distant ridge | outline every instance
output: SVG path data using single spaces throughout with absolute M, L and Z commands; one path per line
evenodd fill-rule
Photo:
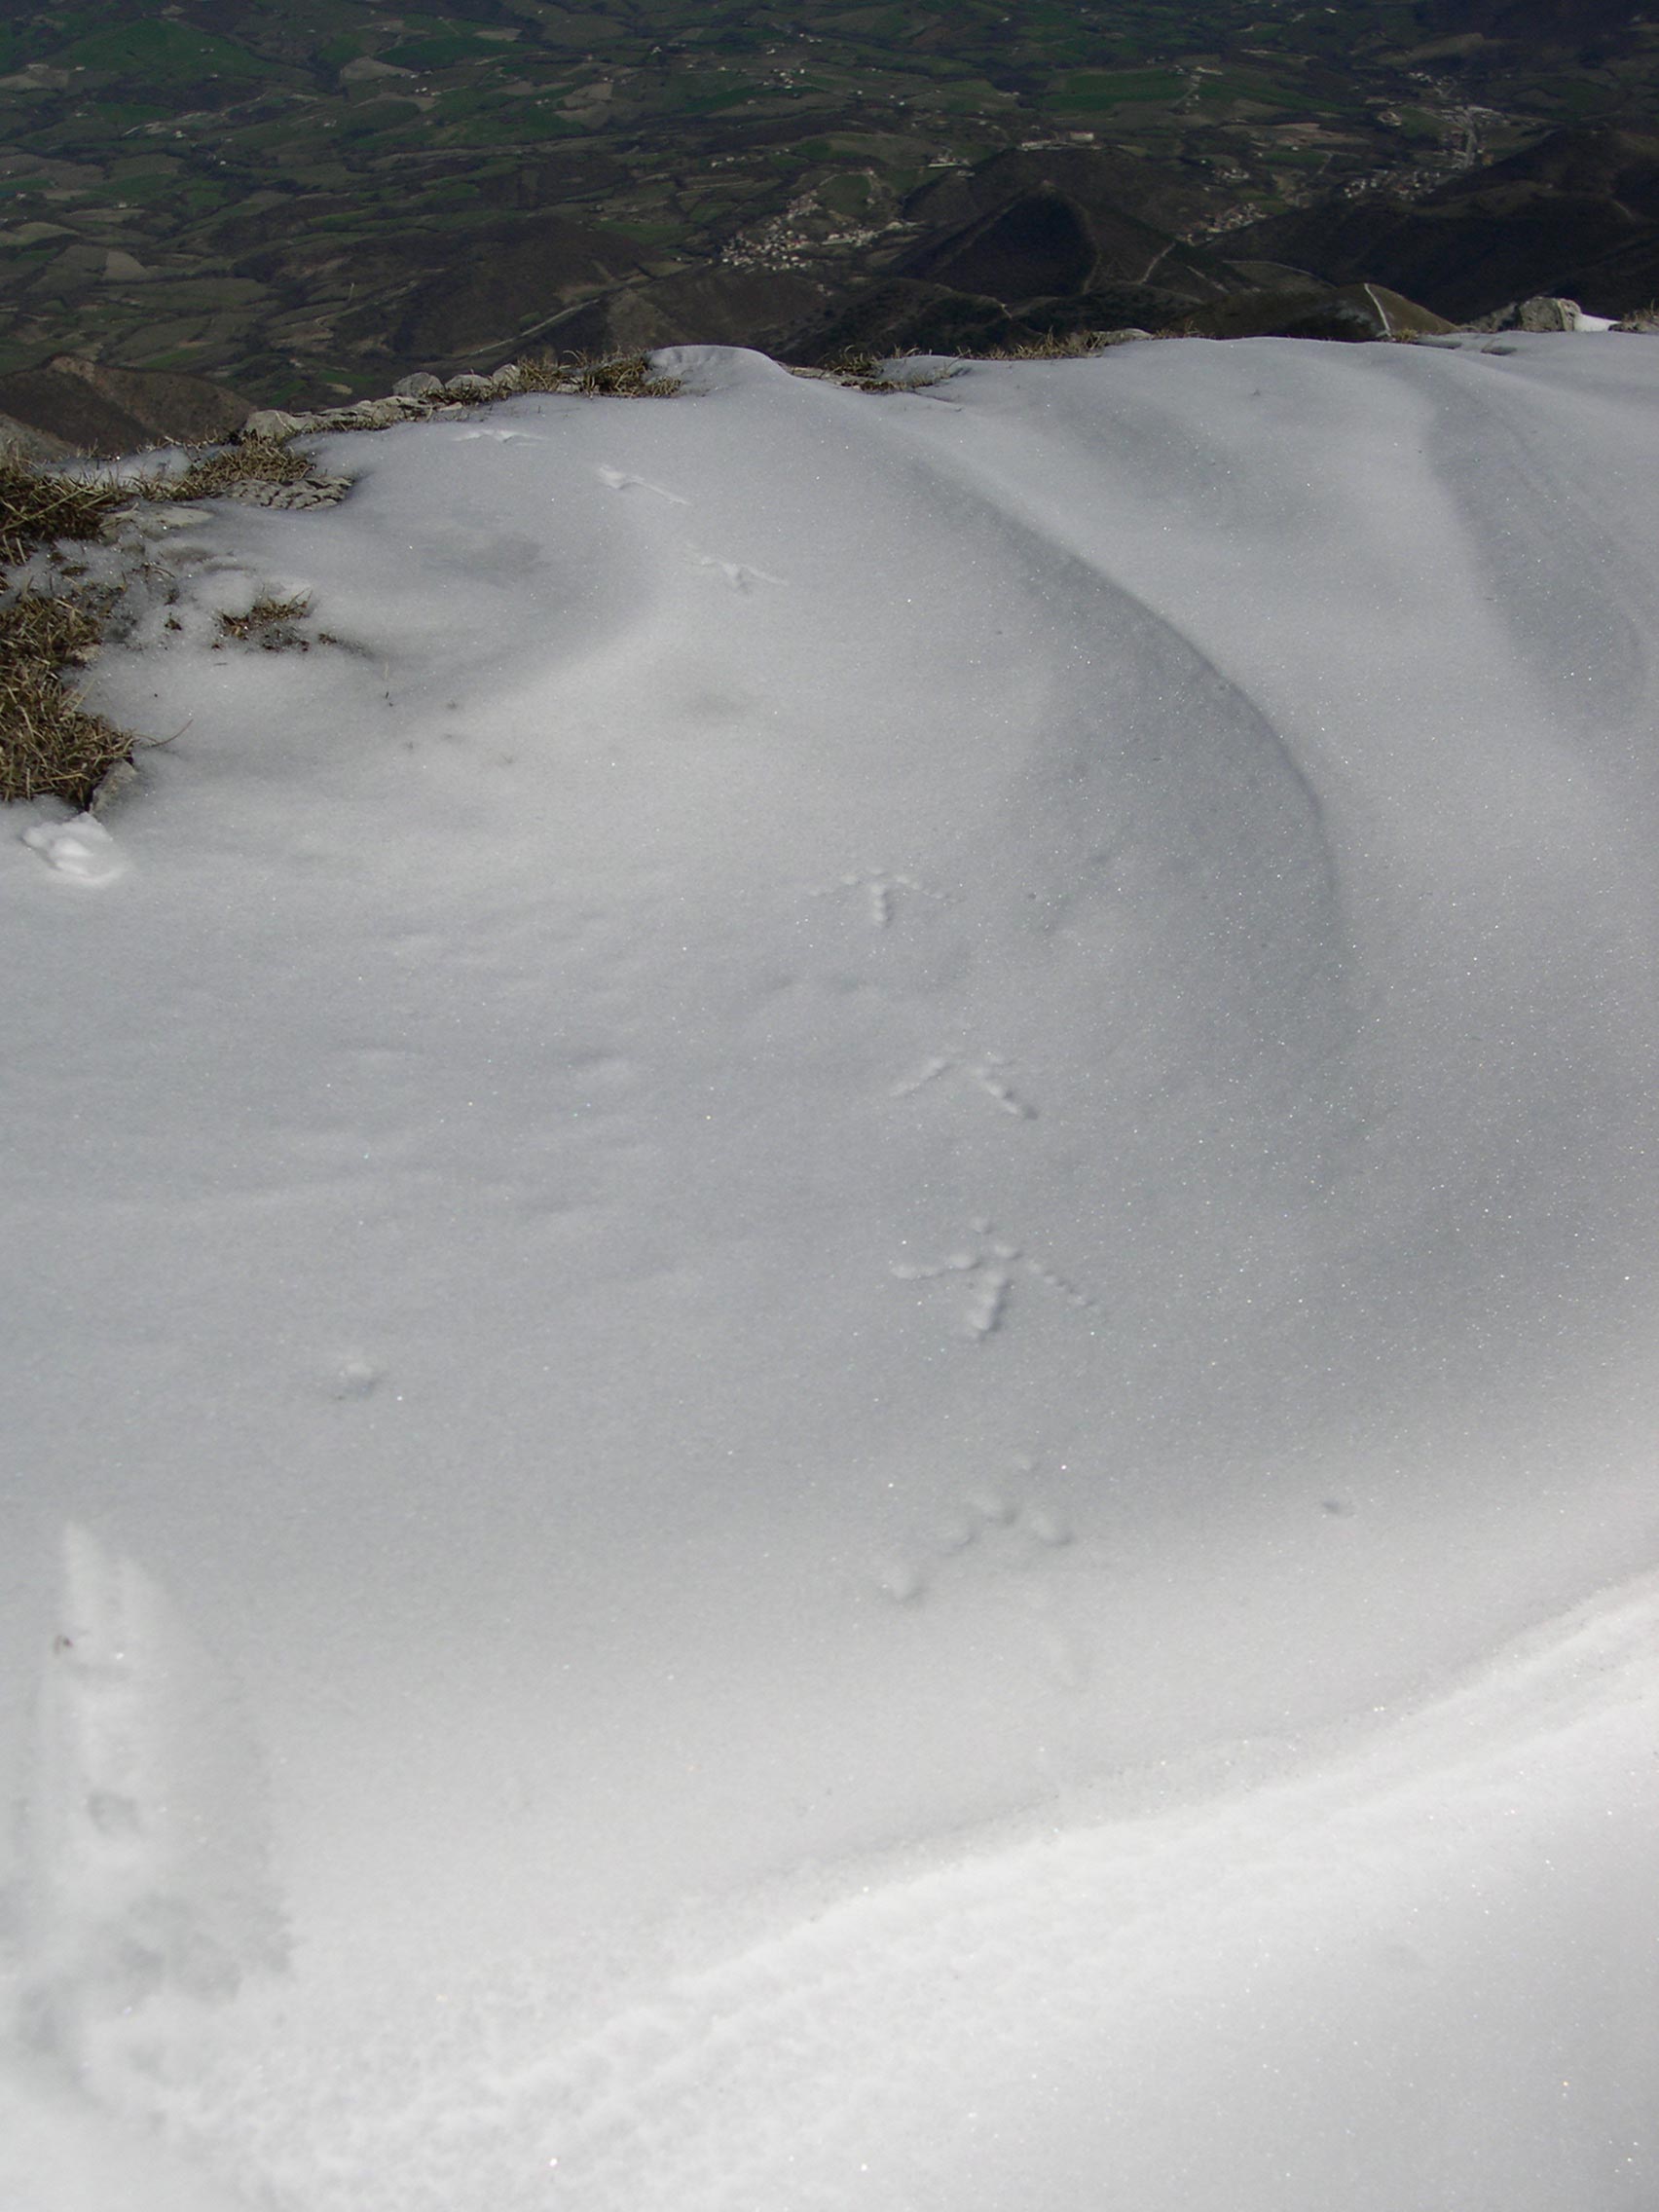
M 1522 297 L 1541 293 L 1567 294 L 1594 313 L 1615 316 L 1637 312 L 1659 295 L 1659 137 L 1604 127 L 1588 127 L 1555 133 L 1530 147 L 1461 174 L 1416 202 L 1384 198 L 1329 202 L 1259 222 L 1230 235 L 1233 250 L 1303 268 L 1332 283 L 1382 281 L 1458 320 L 1484 316 Z
M 55 450 L 111 458 L 159 444 L 205 444 L 231 437 L 252 411 L 252 403 L 221 384 L 186 373 L 125 367 L 61 353 L 37 366 L 0 376 L 0 414 L 34 437 L 13 440 L 43 457 Z

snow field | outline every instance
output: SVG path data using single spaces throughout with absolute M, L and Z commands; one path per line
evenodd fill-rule
M 186 2199 L 147 2156 L 260 2210 L 893 2212 L 1436 2205 L 1545 2212 L 1651 2202 L 1653 1695 L 1654 1154 L 1653 353 L 1634 339 L 1555 337 L 1509 350 L 1162 343 L 1078 363 L 973 367 L 906 397 L 854 394 L 738 353 L 689 352 L 672 402 L 536 400 L 329 445 L 353 493 L 337 511 L 219 510 L 168 541 L 184 592 L 99 667 L 104 711 L 166 739 L 102 831 L 23 808 L 0 863 L 18 951 L 6 1028 L 6 1409 L 0 1749 L 34 1844 L 16 1863 L 3 2081 L 25 2212 L 111 2212 L 98 2143 L 129 2130 L 128 2212 Z M 220 645 L 215 615 L 266 592 L 310 596 L 306 654 Z

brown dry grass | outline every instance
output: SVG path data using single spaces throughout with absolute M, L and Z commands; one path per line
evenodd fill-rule
M 238 615 L 221 613 L 217 619 L 224 637 L 269 650 L 309 649 L 309 643 L 295 627 L 310 612 L 310 597 L 303 593 L 284 598 L 262 597 L 244 613 Z
M 0 456 L 0 565 L 17 565 L 41 545 L 63 539 L 96 538 L 108 515 L 130 498 L 130 494 L 106 478 L 84 478 L 49 472 L 12 456 Z
M 1107 350 L 1107 334 L 1097 331 L 1079 331 L 1063 335 L 1046 335 L 1004 349 L 993 350 L 974 357 L 991 361 L 1036 361 L 1086 358 Z
M 516 389 L 525 392 L 568 392 L 588 395 L 634 397 L 667 397 L 681 390 L 679 380 L 654 376 L 647 355 L 636 353 L 601 358 L 582 355 L 538 355 L 520 360 L 521 381 Z
M 894 364 L 921 358 L 914 349 L 877 354 L 866 349 L 854 348 L 843 351 L 827 364 L 828 373 L 845 387 L 877 394 L 898 394 L 920 390 L 945 381 L 954 371 L 955 359 L 924 375 L 897 376 L 890 373 Z
M 83 600 L 25 588 L 0 606 L 0 803 L 55 795 L 83 808 L 110 767 L 131 756 L 131 741 L 100 717 L 86 712 L 64 675 L 88 661 L 100 640 L 99 616 Z M 0 459 L 0 566 L 14 567 L 47 544 L 96 537 L 109 517 L 130 495 L 110 480 L 55 473 L 10 457 Z
M 27 590 L 0 608 L 0 803 L 56 795 L 78 809 L 86 807 L 110 767 L 131 756 L 132 740 L 97 715 L 87 712 L 62 675 L 90 658 L 100 639 L 97 617 L 76 602 Z
M 146 497 L 178 502 L 224 496 L 240 484 L 253 481 L 281 484 L 296 483 L 308 474 L 310 462 L 282 442 L 267 439 L 252 439 L 195 460 L 180 477 L 149 481 L 143 488 Z

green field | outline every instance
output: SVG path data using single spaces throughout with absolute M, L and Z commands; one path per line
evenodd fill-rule
M 1260 0 L 1120 0 L 1112 7 L 1049 0 L 922 0 L 915 8 L 828 0 L 627 0 L 577 10 L 547 0 L 481 0 L 391 12 L 359 0 L 183 0 L 165 17 L 152 0 L 16 1 L 0 33 L 0 201 L 11 231 L 45 222 L 53 235 L 0 254 L 8 358 L 110 349 L 134 361 L 185 356 L 266 396 L 311 384 L 380 389 L 397 365 L 387 350 L 417 272 L 505 252 L 519 225 L 551 215 L 633 237 L 652 267 L 695 268 L 763 233 L 788 266 L 837 282 L 864 265 L 849 231 L 902 241 L 905 193 L 948 168 L 1022 143 L 1124 143 L 1169 168 L 1168 205 L 1148 211 L 1167 229 L 1197 231 L 1324 189 L 1394 175 L 1430 182 L 1468 130 L 1451 119 L 1477 98 L 1499 147 L 1563 121 L 1650 113 L 1659 31 L 1638 23 L 1603 35 L 1593 67 L 1567 43 L 1475 41 L 1465 57 L 1418 65 L 1409 57 L 1442 22 L 1444 0 L 1263 12 Z M 1312 119 L 1340 127 L 1331 148 L 1285 148 L 1273 127 Z M 110 248 L 134 256 L 146 275 L 110 288 L 102 269 Z M 198 297 L 212 311 L 183 338 L 176 303 Z

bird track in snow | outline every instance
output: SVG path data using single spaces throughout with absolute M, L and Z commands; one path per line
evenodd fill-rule
M 980 1486 L 968 1495 L 960 1512 L 938 1523 L 929 1535 L 890 1555 L 875 1573 L 879 1589 L 898 1604 L 917 1603 L 930 1589 L 959 1580 L 964 1572 L 986 1573 L 1013 1567 L 1028 1569 L 1041 1564 L 1045 1557 L 1073 1544 L 1071 1526 L 1055 1511 L 1027 1503 L 1020 1494 L 1037 1470 L 1036 1457 L 1022 1453 L 1011 1462 L 1009 1478 Z
M 602 463 L 594 471 L 602 483 L 609 489 L 622 493 L 634 490 L 645 491 L 674 505 L 688 506 L 691 502 L 682 496 L 638 475 Z
M 742 594 L 750 593 L 757 584 L 782 586 L 786 579 L 745 563 L 728 561 L 699 550 L 694 555 L 695 564 L 699 570 L 719 574 L 730 588 Z
M 866 896 L 868 917 L 872 927 L 881 931 L 890 928 L 895 918 L 900 893 L 944 903 L 944 895 L 931 889 L 906 875 L 872 871 L 845 873 L 834 884 L 814 889 L 813 898 L 835 897 L 845 892 L 863 890 Z
M 977 1243 L 934 1263 L 893 1262 L 889 1272 L 899 1281 L 923 1282 L 961 1276 L 967 1294 L 962 1332 L 975 1343 L 980 1343 L 1003 1328 L 1018 1273 L 1026 1274 L 1061 1296 L 1070 1306 L 1083 1310 L 1094 1305 L 1092 1297 L 1018 1246 L 999 1236 L 990 1221 L 981 1219 L 970 1224 Z
M 948 1055 L 933 1055 L 917 1073 L 891 1086 L 890 1095 L 896 1099 L 910 1097 L 943 1077 L 962 1073 L 1008 1116 L 1026 1121 L 1037 1119 L 1037 1109 L 1019 1095 L 1009 1082 L 1005 1072 L 1011 1064 L 999 1053 L 986 1053 L 977 1061 L 967 1061 Z

